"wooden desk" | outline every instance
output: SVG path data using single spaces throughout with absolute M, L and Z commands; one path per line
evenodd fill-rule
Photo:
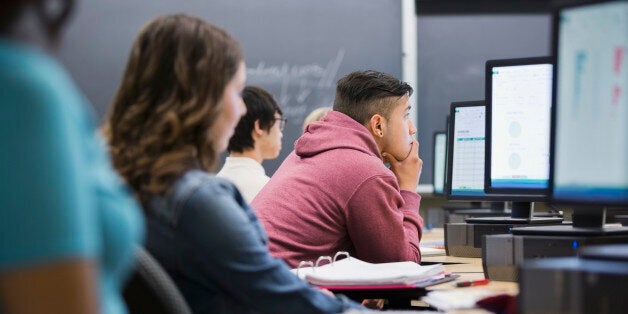
M 447 256 L 431 256 L 422 258 L 422 262 L 435 263 L 443 263 L 444 267 L 447 271 L 461 276 L 454 282 L 448 282 L 426 288 L 432 291 L 438 290 L 461 289 L 469 289 L 469 291 L 478 289 L 489 290 L 497 294 L 505 293 L 506 294 L 515 295 L 519 293 L 518 283 L 514 282 L 490 281 L 488 285 L 460 288 L 455 287 L 455 282 L 474 280 L 480 280 L 485 278 L 483 271 L 481 258 L 470 258 Z M 444 240 L 444 232 L 442 228 L 436 228 L 424 232 L 421 241 L 431 242 L 435 242 Z M 458 310 L 451 313 L 487 313 L 480 309 L 474 309 L 472 310 Z M 412 304 L 416 306 L 426 306 L 426 303 L 417 302 L 413 301 Z
M 481 258 L 470 258 L 441 255 L 439 256 L 426 256 L 422 258 L 422 262 L 427 263 L 442 263 L 446 271 L 461 276 L 452 282 L 448 282 L 428 287 L 427 291 L 434 291 L 460 289 L 466 289 L 463 291 L 471 291 L 476 290 L 489 291 L 495 294 L 507 294 L 514 295 L 518 294 L 518 284 L 513 282 L 508 282 L 490 281 L 487 285 L 459 288 L 455 286 L 455 282 L 460 282 L 472 280 L 480 280 L 485 278 L 483 271 Z M 421 241 L 423 243 L 443 243 L 444 239 L 444 230 L 441 228 L 435 228 L 424 232 Z M 471 314 L 474 313 L 490 313 L 480 309 L 466 309 L 448 312 L 451 313 Z M 421 307 L 425 308 L 429 305 L 419 300 L 411 300 L 412 309 L 420 310 Z M 407 305 L 408 299 L 404 299 L 405 304 L 403 308 L 407 310 Z
M 444 228 L 433 228 L 428 230 L 424 230 L 422 235 L 421 242 L 443 241 L 444 241 Z

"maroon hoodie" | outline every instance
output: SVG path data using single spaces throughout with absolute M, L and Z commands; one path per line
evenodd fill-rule
M 295 150 L 286 159 L 251 204 L 256 211 L 270 238 L 269 248 L 273 255 L 283 259 L 292 267 L 296 267 L 300 261 L 315 261 L 319 256 L 326 255 L 332 256 L 338 251 L 348 251 L 351 255 L 368 262 L 420 261 L 419 243 L 423 221 L 419 214 L 420 196 L 412 191 L 400 191 L 396 177 L 384 164 L 376 143 L 366 128 L 341 112 L 330 111 L 323 120 L 310 124 L 304 133 L 295 143 Z

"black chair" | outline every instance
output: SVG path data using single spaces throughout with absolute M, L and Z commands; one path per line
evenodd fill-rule
M 171 314 L 185 314 L 192 313 L 186 301 L 171 278 L 155 259 L 142 247 L 138 247 L 136 251 L 136 265 L 131 277 L 125 286 L 123 294 L 129 313 L 134 314 L 134 313 Z

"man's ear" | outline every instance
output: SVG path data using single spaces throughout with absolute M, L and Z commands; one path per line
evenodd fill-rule
M 378 114 L 374 114 L 370 119 L 368 123 L 369 129 L 375 138 L 382 138 L 384 134 L 386 126 L 386 119 L 382 116 Z
M 252 132 L 253 133 L 252 135 L 262 136 L 263 135 L 265 131 L 260 127 L 260 121 L 258 118 L 256 121 L 255 119 L 254 126 Z

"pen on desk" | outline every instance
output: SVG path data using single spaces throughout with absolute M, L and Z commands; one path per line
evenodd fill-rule
M 468 287 L 480 285 L 486 285 L 490 282 L 489 281 L 488 279 L 483 279 L 481 280 L 473 280 L 457 282 L 456 285 L 456 287 Z

